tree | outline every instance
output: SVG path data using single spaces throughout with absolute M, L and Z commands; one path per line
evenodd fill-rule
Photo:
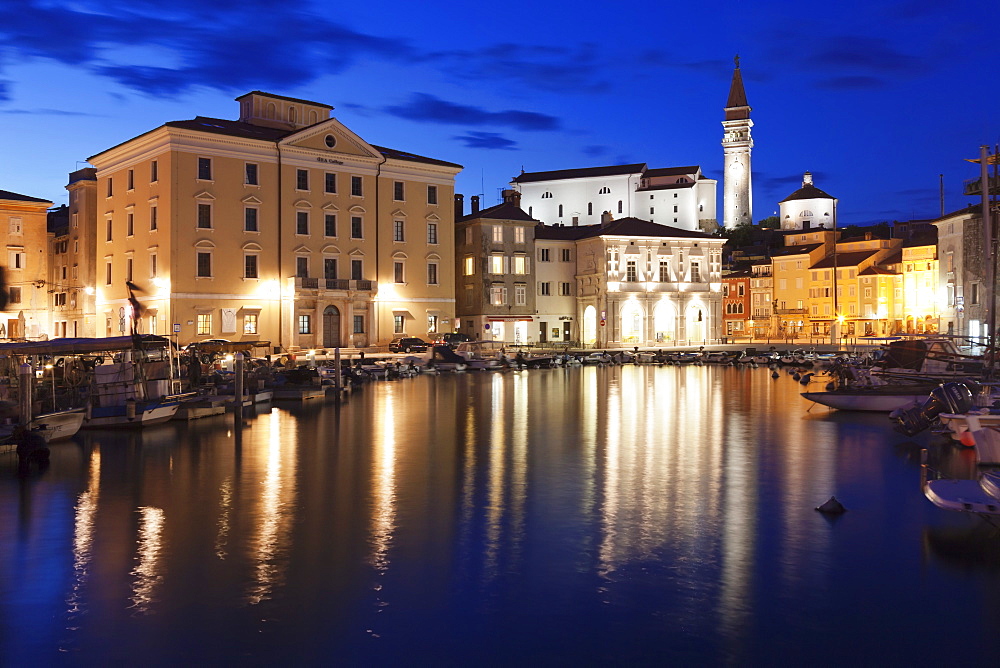
M 780 219 L 778 215 L 773 215 L 765 218 L 759 221 L 758 225 L 763 229 L 780 229 Z

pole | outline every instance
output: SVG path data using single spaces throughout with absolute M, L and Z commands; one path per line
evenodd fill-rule
M 987 342 L 989 353 L 989 358 L 986 375 L 991 376 L 994 358 L 995 310 L 995 259 L 994 238 L 989 193 L 989 147 L 983 144 L 980 148 L 981 180 L 981 203 L 984 234 L 985 272 L 985 285 L 987 294 L 986 305 L 986 319 L 988 326 Z
M 334 384 L 338 400 L 341 398 L 342 384 L 341 349 L 337 347 L 334 352 Z
M 837 288 L 837 225 L 836 208 L 837 200 L 834 200 L 833 207 L 834 214 L 833 219 L 833 311 L 833 320 L 831 326 L 831 344 L 836 346 L 839 333 L 838 305 Z
M 30 363 L 25 362 L 20 365 L 18 373 L 19 379 L 20 420 L 23 425 L 27 426 L 30 422 L 32 418 L 32 367 Z
M 244 396 L 244 374 L 245 358 L 242 352 L 237 352 L 235 356 L 234 377 L 234 410 L 237 422 L 241 419 Z

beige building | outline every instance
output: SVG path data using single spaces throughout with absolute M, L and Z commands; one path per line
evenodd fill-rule
M 8 191 L 0 190 L 0 236 L 6 247 L 5 283 L 8 294 L 6 309 L 0 312 L 0 339 L 42 338 L 52 336 L 48 291 L 48 245 L 47 212 L 53 203 L 49 201 Z
M 53 337 L 92 337 L 96 335 L 96 272 L 94 259 L 96 255 L 96 169 L 85 168 L 71 173 L 66 187 L 69 192 L 69 205 L 50 212 L 49 267 L 49 292 Z
M 426 336 L 454 329 L 453 221 L 454 178 L 462 166 L 369 144 L 334 118 L 328 105 L 254 91 L 238 98 L 241 112 L 237 121 L 201 117 L 166 124 L 89 158 L 96 169 L 96 303 L 98 336 L 126 334 L 133 324 L 126 283 L 132 283 L 141 306 L 136 323 L 140 332 L 175 335 L 180 344 L 211 338 L 268 341 L 278 349 L 360 347 L 389 343 L 401 319 L 406 334 Z

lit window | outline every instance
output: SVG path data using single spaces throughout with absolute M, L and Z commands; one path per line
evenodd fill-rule
M 244 323 L 243 330 L 244 334 L 258 334 L 259 320 L 258 322 L 259 315 L 255 313 L 252 313 L 244 315 Z
M 196 331 L 197 335 L 207 335 L 211 334 L 211 324 L 212 316 L 208 313 L 197 314 L 197 329 Z
M 311 334 L 311 316 L 308 314 L 300 314 L 298 317 L 298 334 Z
M 464 275 L 473 275 L 475 270 L 475 258 L 470 256 L 464 259 Z
M 527 274 L 527 257 L 522 255 L 516 255 L 513 259 L 513 274 Z
M 504 264 L 502 255 L 490 255 L 490 273 L 495 274 L 504 274 Z

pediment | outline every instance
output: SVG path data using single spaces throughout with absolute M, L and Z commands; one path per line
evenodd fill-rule
M 336 118 L 332 118 L 305 128 L 284 138 L 281 143 L 285 145 L 313 150 L 321 152 L 326 160 L 320 160 L 334 166 L 338 164 L 338 156 L 344 156 L 348 158 L 364 158 L 381 160 L 382 156 L 377 150 L 341 123 Z M 332 147 L 328 142 L 328 136 L 332 141 Z
M 304 245 L 300 245 L 291 250 L 292 252 L 297 254 L 310 253 L 313 251 L 310 248 Z
M 262 204 L 262 201 L 253 195 L 248 195 L 240 200 L 245 204 L 253 204 L 257 205 Z

